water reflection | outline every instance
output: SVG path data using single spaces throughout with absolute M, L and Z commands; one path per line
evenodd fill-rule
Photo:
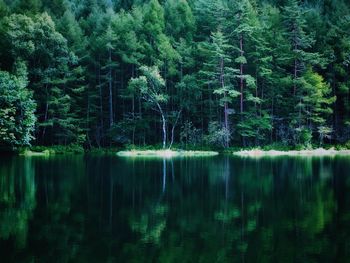
M 14 239 L 14 245 L 18 248 L 24 248 L 26 245 L 28 230 L 28 222 L 32 217 L 35 206 L 36 208 L 34 171 L 31 160 L 27 158 L 21 166 L 17 166 L 15 161 L 9 160 L 8 165 L 4 166 L 0 166 L 0 204 L 1 208 L 0 213 L 0 239 Z
M 346 262 L 350 251 L 348 237 L 350 225 L 349 197 L 350 179 L 346 172 L 350 167 L 350 159 L 345 157 L 329 158 L 281 158 L 256 160 L 223 156 L 199 159 L 120 159 L 115 157 L 63 156 L 45 159 L 37 158 L 4 158 L 0 160 L 0 254 L 5 256 L 5 262 L 211 262 Z
M 159 194 L 159 198 L 148 204 L 138 213 L 132 213 L 130 217 L 130 224 L 131 230 L 138 234 L 140 237 L 140 241 L 144 243 L 149 243 L 159 245 L 160 243 L 161 236 L 166 227 L 166 223 L 168 206 L 163 202 L 163 197 L 166 191 L 167 175 L 168 169 L 167 171 L 168 160 L 163 158 L 162 163 L 162 189 Z M 173 168 L 173 160 L 170 160 L 171 164 Z M 172 168 L 172 173 L 174 171 Z

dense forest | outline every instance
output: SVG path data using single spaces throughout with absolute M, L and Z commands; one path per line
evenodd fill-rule
M 300 145 L 344 143 L 350 139 L 350 3 L 344 0 L 87 0 L 0 0 L 0 146 L 43 145 L 82 145 L 87 148 L 112 146 L 158 144 L 166 148 L 176 144 L 183 146 L 255 146 L 273 144 Z

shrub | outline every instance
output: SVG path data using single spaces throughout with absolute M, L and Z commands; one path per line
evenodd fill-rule
M 348 141 L 344 144 L 344 148 L 348 150 L 350 150 L 350 140 Z
M 193 126 L 192 122 L 188 121 L 187 120 L 181 128 L 180 139 L 181 143 L 185 145 L 185 146 L 187 150 L 188 146 L 192 147 L 198 145 L 202 141 L 201 130 Z
M 77 144 L 69 144 L 71 145 L 66 145 L 44 146 L 34 146 L 30 147 L 30 151 L 38 153 L 47 152 L 47 151 L 51 154 L 80 154 L 84 153 L 84 150 L 82 146 Z
M 280 142 L 277 142 L 270 144 L 263 147 L 263 150 L 267 151 L 271 150 L 286 151 L 292 150 L 290 149 L 292 148 L 288 145 Z
M 299 128 L 296 128 L 295 131 L 295 141 L 298 142 L 297 147 L 298 145 L 302 147 L 302 149 L 308 149 L 312 148 L 312 132 L 310 129 L 303 127 Z
M 227 148 L 226 147 L 229 143 L 231 139 L 231 135 L 229 131 L 224 127 L 223 127 L 217 122 L 210 122 L 208 128 L 208 135 L 205 136 L 205 142 L 212 146 Z

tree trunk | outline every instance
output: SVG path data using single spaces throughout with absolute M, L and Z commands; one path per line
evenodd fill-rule
M 224 95 L 224 101 L 225 99 L 224 106 L 224 126 L 227 132 L 228 130 L 229 132 L 228 117 L 228 104 L 226 100 L 227 95 L 225 90 Z M 223 89 L 225 88 L 224 71 L 224 60 L 222 57 L 220 60 L 220 78 L 221 88 Z M 228 142 L 226 139 L 224 143 L 225 144 L 225 148 L 229 147 L 228 146 Z
M 112 71 L 111 64 L 112 60 L 111 55 L 111 49 L 109 49 L 109 64 L 110 62 L 109 71 L 109 104 L 109 126 L 112 127 L 113 123 L 113 103 L 112 80 Z
M 293 95 L 296 96 L 296 91 L 297 87 L 296 87 L 297 71 L 297 61 L 295 58 L 294 63 L 294 76 L 293 91 Z
M 243 96 L 244 86 L 243 69 L 243 63 L 240 63 L 240 90 L 241 94 L 240 99 L 240 113 L 242 114 L 244 110 L 243 105 Z M 243 47 L 243 36 L 241 33 L 240 38 L 240 54 L 242 58 L 244 54 Z
M 271 108 L 271 120 L 272 128 L 270 134 L 270 143 L 274 142 L 273 141 L 273 137 L 274 123 L 274 94 L 272 95 Z
M 224 108 L 224 125 L 226 130 L 228 130 L 229 129 L 228 124 L 228 105 L 226 99 L 227 95 L 225 90 L 224 95 L 224 101 L 225 99 Z M 222 57 L 220 60 L 220 78 L 221 88 L 223 89 L 225 88 L 224 77 L 224 61 Z
M 162 117 L 161 115 L 162 119 L 162 123 L 163 137 L 163 149 L 167 148 L 166 147 L 167 134 L 166 127 L 166 121 L 165 117 L 163 113 L 161 113 Z
M 167 148 L 166 147 L 167 135 L 166 124 L 166 120 L 165 115 L 161 106 L 157 101 L 156 104 L 161 115 L 162 120 L 162 124 L 163 140 L 163 149 Z
M 101 136 L 102 138 L 103 136 L 103 129 L 104 125 L 103 116 L 103 98 L 101 82 L 101 69 L 100 62 L 100 58 L 99 56 L 99 61 L 98 78 L 99 96 L 99 100 L 100 108 L 99 106 L 100 112 L 100 129 L 99 136 L 100 138 L 96 138 L 96 142 L 98 145 L 99 148 L 100 146 Z
M 45 88 L 46 92 L 46 104 L 45 109 L 44 122 L 46 122 L 47 121 L 48 113 L 49 104 L 48 103 L 49 96 L 48 93 L 48 88 L 46 84 Z M 43 140 L 45 135 L 46 129 L 47 126 L 45 124 L 42 134 L 42 138 Z
M 243 101 L 244 97 L 243 93 L 244 89 L 244 80 L 243 73 L 244 75 L 243 67 L 243 63 L 240 63 L 240 94 L 241 92 L 240 101 L 240 114 L 241 122 L 243 119 L 244 106 Z M 244 54 L 243 47 L 243 34 L 241 34 L 240 37 L 240 54 L 242 58 Z M 242 138 L 243 145 L 245 148 L 246 141 L 245 143 L 245 138 L 243 135 Z
M 132 137 L 132 144 L 135 144 L 135 128 L 136 130 L 135 125 L 135 95 L 133 92 L 132 97 L 132 118 L 133 122 Z M 136 66 L 132 65 L 132 78 L 134 78 L 134 67 Z
M 182 111 L 181 109 L 178 113 L 176 120 L 173 126 L 172 125 L 171 137 L 171 141 L 169 147 L 170 150 L 172 146 L 174 141 L 174 134 L 175 128 L 177 124 L 179 119 L 182 112 Z
M 90 101 L 89 90 L 87 93 L 87 110 L 86 115 L 87 113 L 86 118 L 86 139 L 88 143 L 89 147 L 90 150 L 92 147 L 91 141 L 89 135 L 89 131 L 90 115 Z

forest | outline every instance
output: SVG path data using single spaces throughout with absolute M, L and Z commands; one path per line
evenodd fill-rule
M 345 144 L 350 141 L 350 2 L 343 0 L 112 0 L 0 0 L 0 147 L 18 147 L 32 145 L 79 145 L 85 148 L 133 145 L 139 146 L 154 145 L 165 148 L 177 145 L 181 147 L 248 147 L 270 145 L 282 145 L 292 147 Z

